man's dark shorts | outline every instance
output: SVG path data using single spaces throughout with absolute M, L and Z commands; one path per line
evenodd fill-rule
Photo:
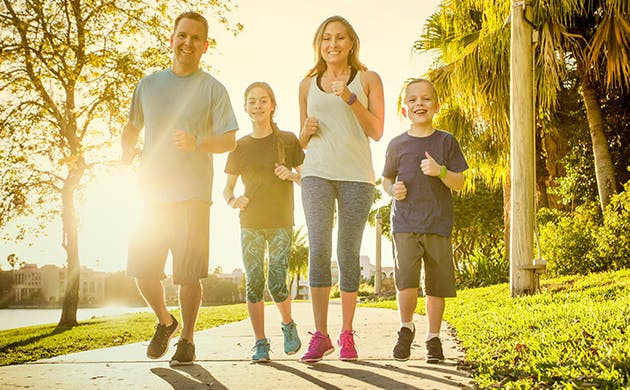
M 395 267 L 394 271 L 396 288 L 400 290 L 408 288 L 419 288 L 422 265 L 424 264 L 424 289 L 426 295 L 441 297 L 456 297 L 452 245 L 450 238 L 432 234 L 408 233 L 397 233 L 393 235 Z
M 209 235 L 210 203 L 205 201 L 187 201 L 172 203 L 154 203 L 146 206 L 142 213 L 138 227 L 131 235 L 128 250 L 128 275 L 139 279 L 160 280 L 165 278 L 164 268 L 169 250 L 171 251 L 173 262 L 173 280 L 175 284 L 184 284 L 193 283 L 208 276 L 209 258 Z

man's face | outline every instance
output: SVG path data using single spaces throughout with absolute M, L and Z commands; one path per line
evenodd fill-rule
M 174 53 L 174 60 L 175 64 L 182 66 L 198 67 L 201 57 L 207 50 L 208 44 L 204 26 L 201 22 L 188 18 L 182 18 L 179 22 L 174 33 L 172 35 L 170 41 L 170 47 Z

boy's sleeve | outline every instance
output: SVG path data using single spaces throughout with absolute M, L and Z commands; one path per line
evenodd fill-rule
M 385 160 L 385 164 L 382 172 L 382 176 L 385 177 L 395 179 L 397 176 L 397 170 L 394 147 L 390 141 L 386 150 Z
M 458 173 L 466 171 L 469 167 L 466 161 L 463 153 L 457 139 L 453 136 L 450 150 L 449 157 L 448 161 L 450 162 L 448 167 L 450 171 Z

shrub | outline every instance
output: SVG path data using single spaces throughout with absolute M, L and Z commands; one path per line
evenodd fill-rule
M 630 267 L 630 181 L 625 184 L 624 192 L 613 196 L 604 214 L 604 224 L 596 238 L 597 240 L 597 250 L 598 254 L 613 270 L 617 270 Z
M 456 282 L 458 288 L 468 288 L 489 286 L 495 284 L 504 283 L 509 281 L 509 264 L 503 253 L 503 248 L 498 248 L 492 252 L 491 256 L 487 256 L 476 248 L 471 255 L 457 264 L 456 271 Z

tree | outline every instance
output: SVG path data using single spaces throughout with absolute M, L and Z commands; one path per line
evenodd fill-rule
M 133 88 L 145 73 L 169 65 L 168 38 L 172 30 L 173 17 L 183 10 L 199 9 L 215 18 L 225 27 L 237 33 L 242 26 L 230 27 L 227 17 L 232 7 L 231 0 L 186 1 L 172 2 L 164 0 L 148 1 L 98 0 L 92 2 L 36 0 L 1 0 L 0 11 L 2 66 L 0 73 L 0 95 L 4 98 L 0 110 L 0 134 L 2 141 L 0 160 L 2 172 L 0 227 L 23 216 L 39 217 L 42 225 L 56 217 L 62 217 L 62 245 L 67 254 L 68 280 L 59 327 L 76 326 L 76 312 L 79 296 L 79 244 L 78 235 L 79 217 L 76 210 L 76 202 L 87 182 L 102 169 L 104 163 L 112 163 L 111 147 L 116 144 Z M 27 228 L 21 227 L 14 239 L 23 239 Z
M 302 230 L 303 226 L 300 226 L 298 229 L 293 231 L 291 254 L 289 260 L 288 274 L 290 279 L 289 286 L 292 286 L 297 277 L 298 281 L 300 277 L 306 277 L 308 268 L 308 261 L 309 251 L 305 234 Z
M 19 261 L 19 259 L 15 253 L 12 253 L 7 256 L 7 262 L 11 267 L 12 271 L 18 263 Z

